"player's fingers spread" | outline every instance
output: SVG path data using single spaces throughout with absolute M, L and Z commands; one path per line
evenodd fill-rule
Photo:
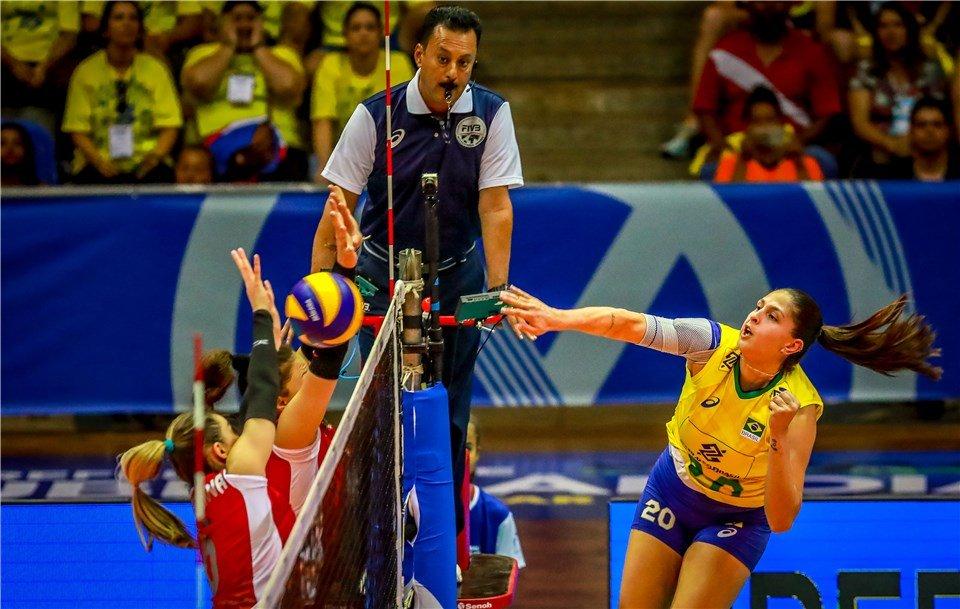
M 522 306 L 523 302 L 518 296 L 510 292 L 502 291 L 499 295 L 501 301 L 510 305 L 516 307 Z
M 508 317 L 508 321 L 509 325 L 514 333 L 518 339 L 523 340 L 523 335 L 520 329 L 519 330 L 517 319 L 512 317 Z
M 516 286 L 511 285 L 509 288 L 510 291 L 522 297 L 529 298 L 533 298 L 532 296 L 520 288 Z
M 513 307 L 505 307 L 500 311 L 517 320 L 522 320 L 527 318 L 532 312 L 522 309 Z

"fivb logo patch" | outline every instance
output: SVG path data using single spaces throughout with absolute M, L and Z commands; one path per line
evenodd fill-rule
M 752 418 L 748 417 L 740 433 L 741 436 L 754 442 L 759 442 L 766 426 Z
M 484 141 L 487 131 L 485 123 L 480 117 L 474 116 L 464 117 L 457 125 L 455 131 L 457 140 L 463 147 L 470 148 L 476 147 Z

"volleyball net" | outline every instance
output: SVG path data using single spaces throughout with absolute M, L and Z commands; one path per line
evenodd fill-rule
M 400 607 L 403 591 L 401 573 L 401 430 L 399 396 L 399 360 L 398 307 L 403 298 L 395 297 L 390 305 L 331 444 L 275 568 L 257 606 L 263 608 L 367 608 L 385 609 Z

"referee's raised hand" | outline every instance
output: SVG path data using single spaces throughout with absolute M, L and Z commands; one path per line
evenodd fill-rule
M 362 247 L 363 238 L 356 221 L 347 205 L 341 187 L 334 185 L 329 185 L 328 209 L 333 223 L 336 242 L 337 255 L 336 259 L 338 264 L 347 269 L 352 269 L 356 267 L 360 248 Z

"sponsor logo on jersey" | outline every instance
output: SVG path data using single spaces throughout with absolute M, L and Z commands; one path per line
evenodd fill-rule
M 759 442 L 766 426 L 752 418 L 748 417 L 740 433 L 741 436 L 754 442 Z
M 712 396 L 700 402 L 700 406 L 704 408 L 712 408 L 716 406 L 720 403 L 720 397 Z
M 724 357 L 719 367 L 719 369 L 723 371 L 727 371 L 731 370 L 733 366 L 739 359 L 739 353 L 735 351 L 731 351 Z
M 731 537 L 737 533 L 739 529 L 743 527 L 743 522 L 733 522 L 731 523 L 726 523 L 726 528 L 720 530 L 717 534 L 718 537 L 723 538 Z
M 396 129 L 392 134 L 390 138 L 391 148 L 396 149 L 405 136 L 405 129 Z
M 702 444 L 698 453 L 704 460 L 715 463 L 720 461 L 722 457 L 726 452 L 726 450 L 722 449 L 716 444 L 711 443 L 709 444 Z
M 474 116 L 464 117 L 457 125 L 455 132 L 457 140 L 463 147 L 470 148 L 476 147 L 484 141 L 487 131 L 485 123 L 480 117 Z

